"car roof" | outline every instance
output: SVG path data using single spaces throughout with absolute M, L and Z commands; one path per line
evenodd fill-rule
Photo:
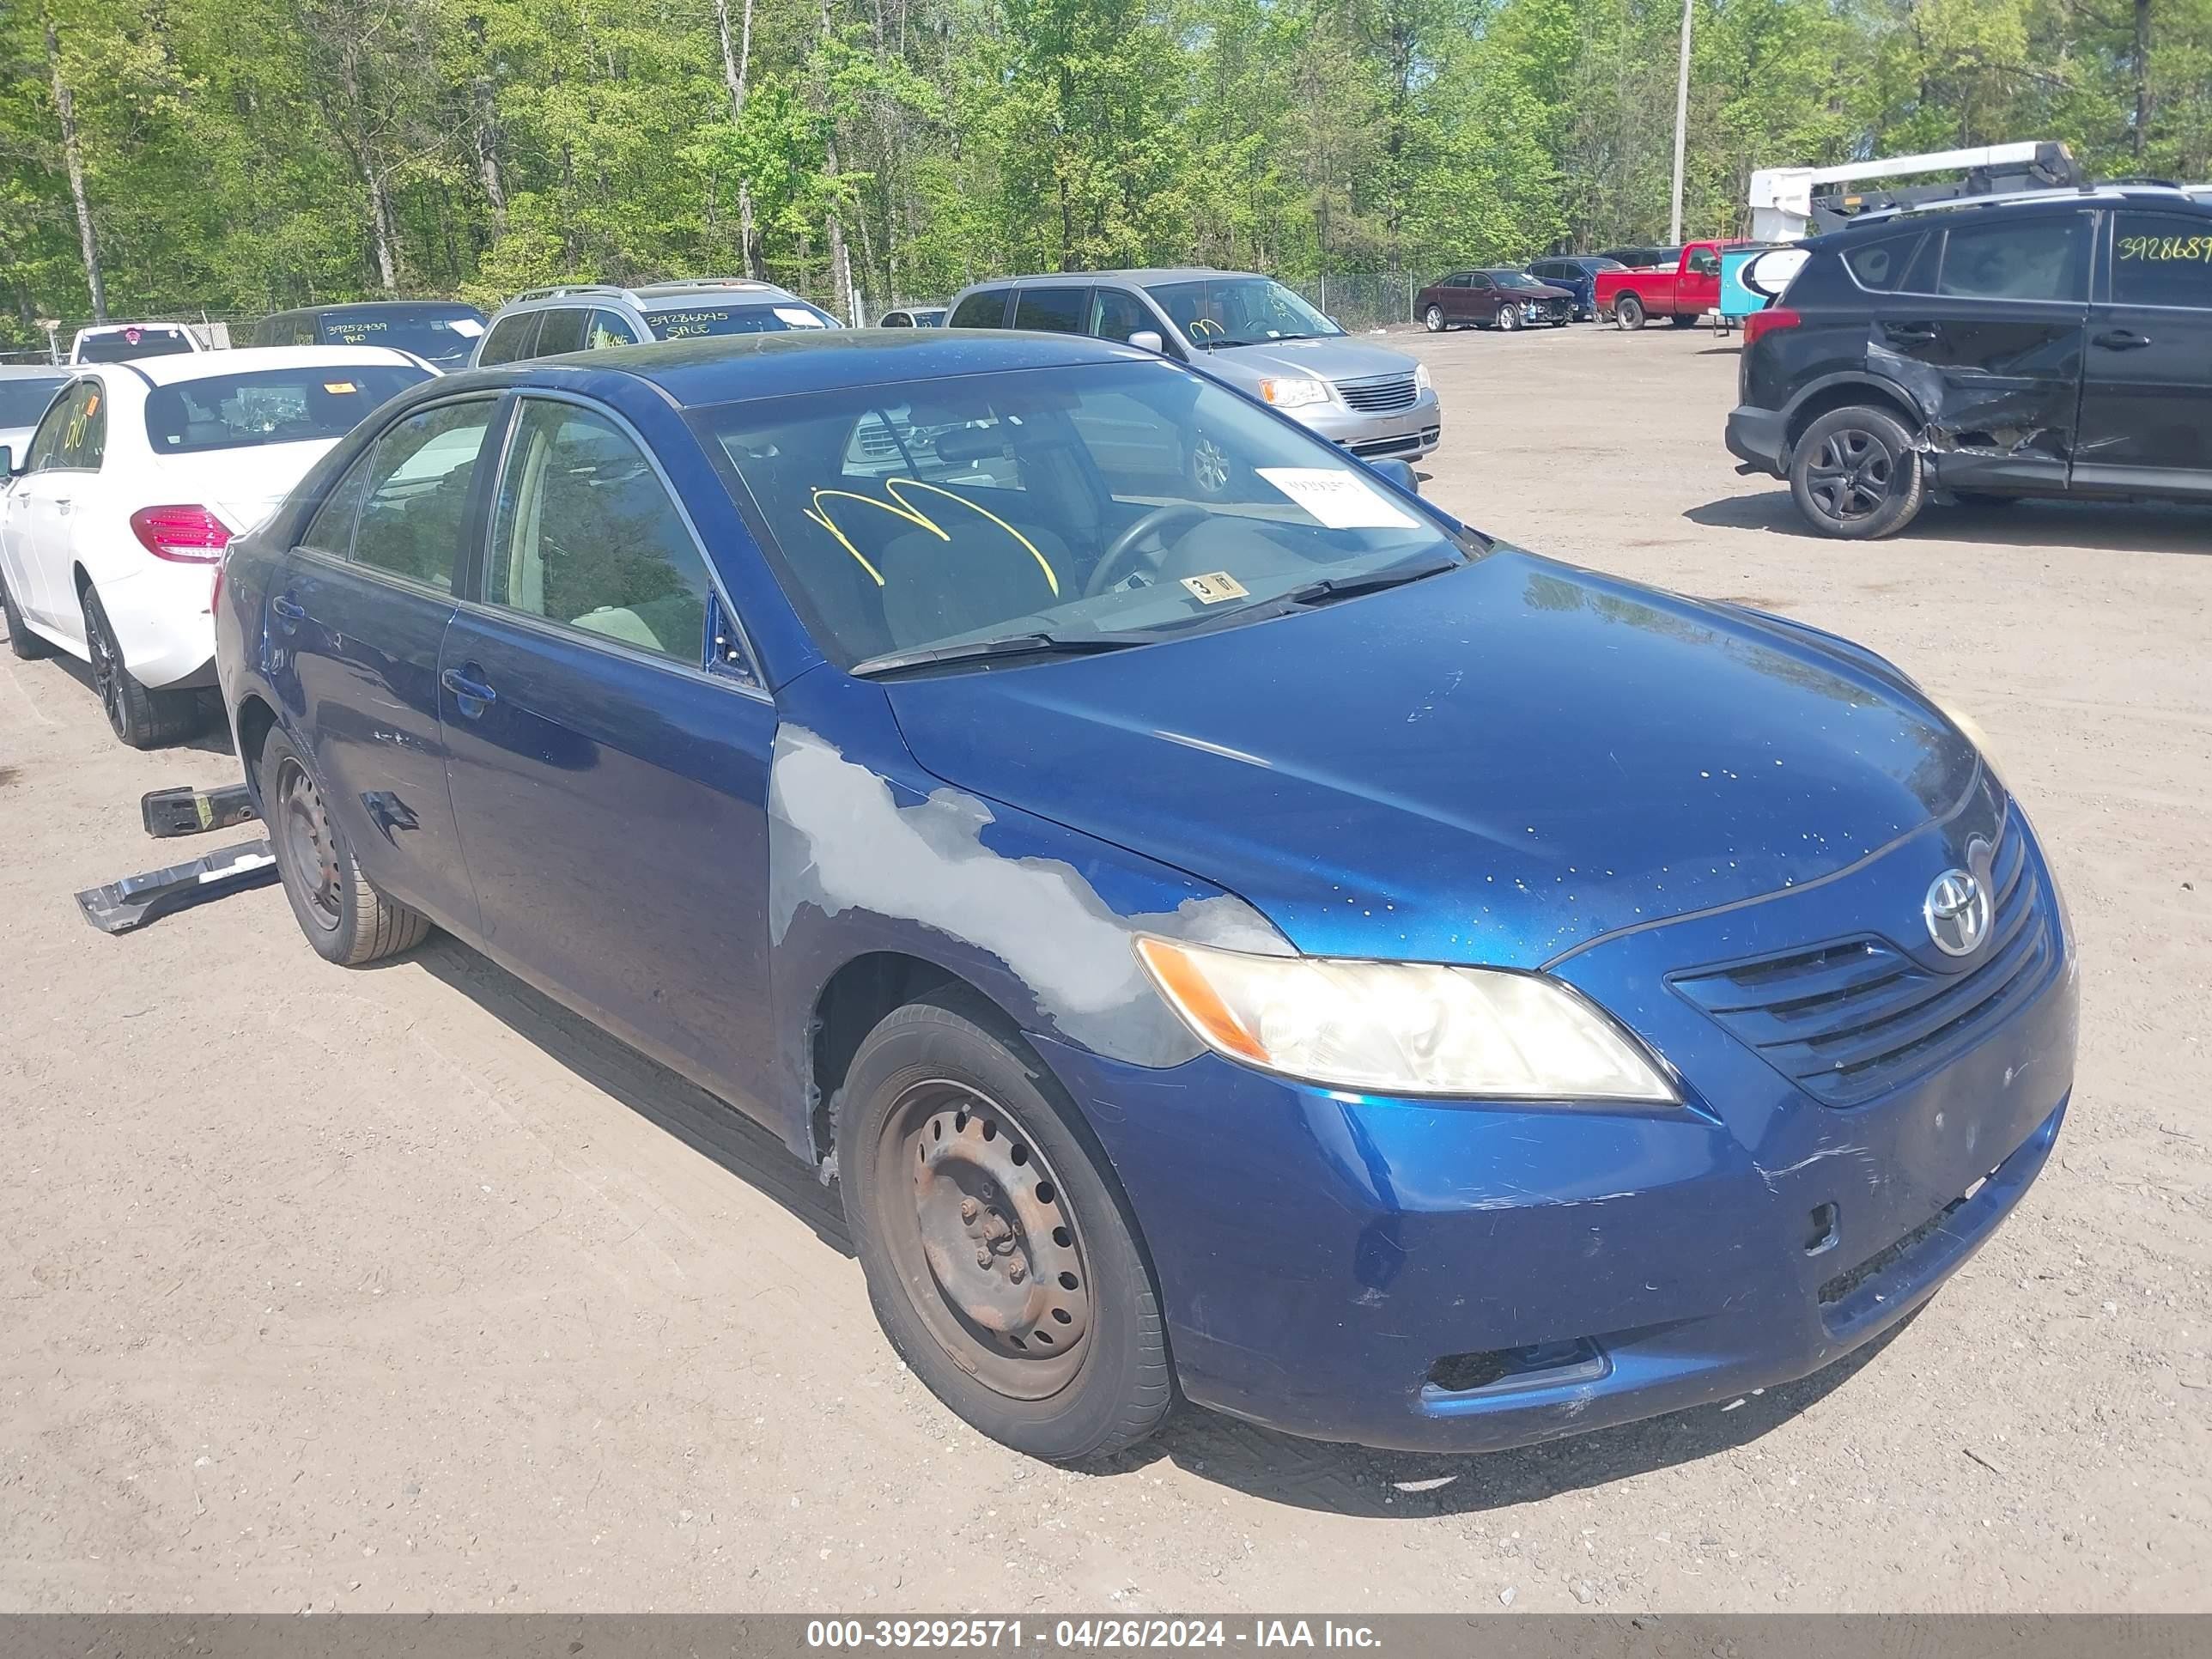
M 671 280 L 629 287 L 611 284 L 581 283 L 559 284 L 520 292 L 500 308 L 502 312 L 595 300 L 626 301 L 643 312 L 699 301 L 704 297 L 753 297 L 766 302 L 779 300 L 803 301 L 803 297 L 772 283 L 742 277 L 705 277 Z
M 1867 210 L 1815 241 L 1844 236 L 1865 226 L 1890 226 L 1960 214 L 2092 205 L 2138 204 L 2212 216 L 2212 200 L 2208 200 L 2204 187 L 2145 183 L 2096 185 L 1964 198 Z
M 927 331 L 868 329 L 794 331 L 690 339 L 574 353 L 465 372 L 452 380 L 453 386 L 526 384 L 548 369 L 564 377 L 555 383 L 583 387 L 567 375 L 617 374 L 650 384 L 679 407 L 702 407 L 754 398 L 1013 370 L 1130 362 L 1172 368 L 1153 353 L 1086 337 L 1011 331 Z
M 465 301 L 428 298 L 404 300 L 370 300 L 322 302 L 289 308 L 271 316 L 318 315 L 335 312 L 375 312 L 387 310 L 449 309 L 482 314 L 478 308 Z
M 985 280 L 970 285 L 974 289 L 988 289 L 1016 284 L 1025 286 L 1088 286 L 1103 280 L 1125 283 L 1142 286 L 1162 283 L 1220 277 L 1259 278 L 1259 273 L 1194 267 L 1128 268 L 1090 271 L 1016 275 Z
M 162 386 L 285 368 L 312 366 L 419 366 L 412 356 L 391 348 L 370 346 L 314 345 L 311 346 L 247 347 L 207 352 L 166 354 L 111 364 L 76 365 L 76 371 L 135 372 L 151 385 Z

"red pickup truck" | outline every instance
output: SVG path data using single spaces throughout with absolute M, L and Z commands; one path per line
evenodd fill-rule
M 1704 313 L 1719 304 L 1720 248 L 1737 244 L 1708 240 L 1685 244 L 1674 269 L 1661 267 L 1600 271 L 1595 280 L 1595 307 L 1601 318 L 1610 316 L 1622 329 L 1641 329 L 1649 317 L 1666 316 L 1678 327 L 1689 327 Z

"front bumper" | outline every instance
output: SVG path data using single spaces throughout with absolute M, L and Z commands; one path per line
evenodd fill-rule
M 1749 467 L 1778 477 L 1786 477 L 1788 459 L 1786 418 L 1783 412 L 1741 404 L 1728 416 L 1724 438 L 1729 450 Z
M 1811 894 L 1625 936 L 1571 958 L 1554 971 L 1626 1020 L 1691 1082 L 1685 1108 L 1547 1107 L 1389 1099 L 1288 1083 L 1209 1055 L 1167 1072 L 1118 1065 L 1045 1038 L 1038 1046 L 1086 1113 L 1122 1182 L 1155 1263 L 1180 1384 L 1194 1401 L 1298 1435 L 1405 1449 L 1478 1450 L 1518 1445 L 1718 1401 L 1807 1375 L 1875 1339 L 1928 1299 L 2015 1205 L 2044 1164 L 2063 1119 L 2072 1082 L 2077 994 L 2072 957 L 1946 1067 L 1848 1110 L 1820 1105 L 1668 987 L 1656 963 L 1742 955 L 1762 927 L 1798 930 L 1870 883 L 1864 870 Z
M 1441 441 L 1441 407 L 1432 389 L 1423 388 L 1411 404 L 1400 410 L 1370 413 L 1352 410 L 1336 404 L 1310 406 L 1291 411 L 1292 416 L 1322 437 L 1364 459 L 1418 459 L 1432 452 Z

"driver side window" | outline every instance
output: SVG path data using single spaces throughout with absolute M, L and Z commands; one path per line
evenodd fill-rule
M 24 459 L 26 471 L 50 471 L 63 465 L 64 439 L 85 386 L 81 383 L 54 399 L 35 431 Z

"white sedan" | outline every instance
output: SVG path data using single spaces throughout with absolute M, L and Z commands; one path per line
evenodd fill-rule
M 181 354 L 84 368 L 55 397 L 22 453 L 9 455 L 0 503 L 0 600 L 15 655 L 34 659 L 58 647 L 88 662 L 111 724 L 123 742 L 141 749 L 185 736 L 198 717 L 198 688 L 213 684 L 211 593 L 224 545 L 264 518 L 318 459 L 380 402 L 435 373 L 418 358 L 392 349 L 311 346 Z

